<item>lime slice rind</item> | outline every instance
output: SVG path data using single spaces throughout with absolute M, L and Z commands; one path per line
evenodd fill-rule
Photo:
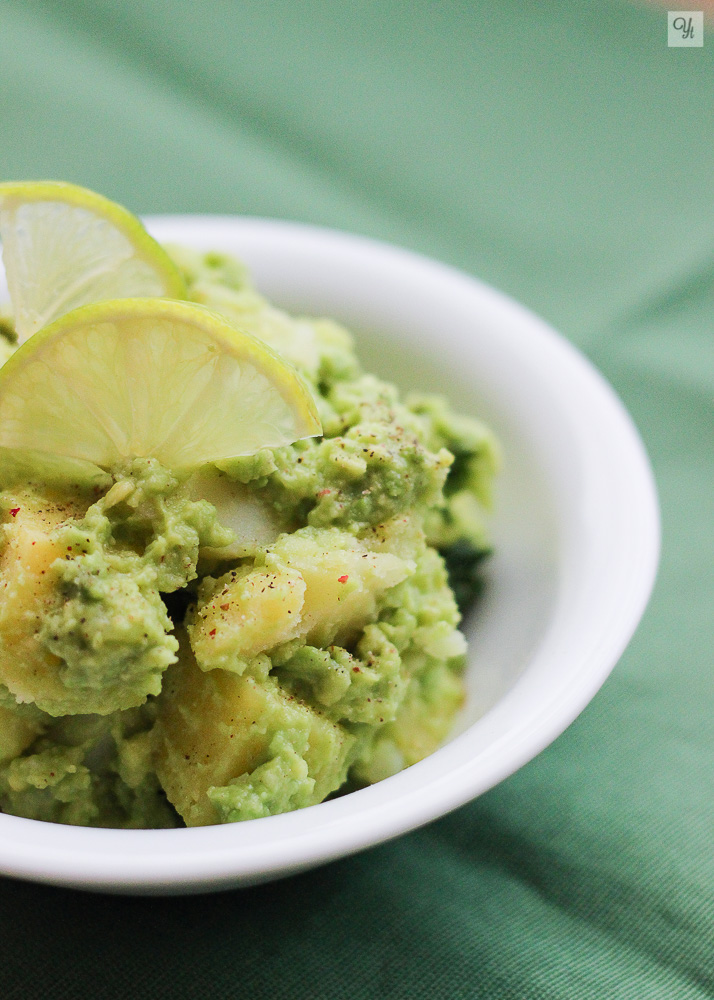
M 146 231 L 140 221 L 126 209 L 96 193 L 72 184 L 49 182 L 7 182 L 0 185 L 0 230 L 8 289 L 13 306 L 18 337 L 22 341 L 67 312 L 92 302 L 123 297 L 163 296 L 177 298 L 185 297 L 185 286 L 180 272 L 167 253 Z
M 217 314 L 195 304 L 164 299 L 120 299 L 81 307 L 40 331 L 16 351 L 0 370 L 0 447 L 35 450 L 87 461 L 106 469 L 132 457 L 154 457 L 172 469 L 190 469 L 206 463 L 251 454 L 264 447 L 278 447 L 322 432 L 310 390 L 292 366 L 255 337 L 235 329 Z

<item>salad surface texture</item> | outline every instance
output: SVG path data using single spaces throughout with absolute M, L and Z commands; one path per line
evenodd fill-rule
M 0 808 L 7 813 L 51 822 L 129 828 L 206 825 L 262 817 L 318 803 L 329 796 L 381 780 L 427 756 L 445 739 L 464 698 L 462 673 L 466 643 L 458 624 L 478 593 L 482 560 L 490 551 L 484 524 L 498 458 L 494 437 L 481 422 L 454 412 L 440 396 L 403 395 L 391 384 L 362 370 L 349 332 L 331 320 L 288 316 L 255 291 L 242 264 L 223 254 L 167 247 L 185 286 L 185 297 L 259 340 L 293 368 L 313 399 L 322 431 L 278 447 L 263 447 L 248 454 L 173 470 L 154 455 L 127 456 L 106 467 L 67 456 L 0 448 Z M 1 319 L 0 359 L 29 349 L 34 337 L 18 348 L 10 314 Z

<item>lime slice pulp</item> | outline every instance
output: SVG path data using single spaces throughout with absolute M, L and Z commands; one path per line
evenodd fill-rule
M 164 299 L 122 299 L 86 305 L 64 316 L 21 345 L 0 370 L 0 447 L 27 449 L 85 460 L 106 468 L 130 457 L 153 457 L 172 469 L 193 468 L 212 461 L 254 453 L 264 447 L 276 447 L 322 432 L 312 395 L 294 368 L 261 341 L 232 327 L 222 317 L 196 304 Z
M 9 291 L 15 315 L 15 324 L 20 342 L 62 315 L 80 306 L 101 300 L 143 296 L 185 297 L 184 282 L 178 269 L 164 250 L 146 231 L 140 221 L 125 208 L 85 188 L 62 182 L 25 182 L 0 183 L 0 237 Z

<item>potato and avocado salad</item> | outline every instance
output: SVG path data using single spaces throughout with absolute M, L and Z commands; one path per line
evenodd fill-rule
M 186 298 L 260 340 L 293 365 L 313 397 L 322 433 L 191 468 L 170 467 L 156 454 L 121 458 L 108 464 L 0 448 L 0 809 L 6 813 L 59 823 L 132 828 L 204 825 L 258 818 L 318 803 L 335 793 L 381 780 L 430 754 L 444 739 L 464 698 L 461 677 L 466 643 L 458 625 L 478 590 L 481 562 L 489 549 L 484 523 L 498 451 L 487 427 L 453 411 L 441 397 L 402 396 L 395 387 L 362 370 L 348 332 L 330 320 L 290 317 L 255 292 L 241 264 L 222 254 L 167 248 Z M 17 348 L 9 318 L 1 327 L 0 358 L 12 360 L 31 340 Z

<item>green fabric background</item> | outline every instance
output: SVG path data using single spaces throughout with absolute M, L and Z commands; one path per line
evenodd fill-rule
M 613 383 L 636 419 L 654 464 L 663 508 L 664 550 L 658 584 L 642 625 L 611 679 L 575 724 L 547 751 L 493 791 L 430 827 L 349 860 L 254 890 L 193 898 L 154 900 L 94 896 L 8 881 L 0 882 L 0 996 L 5 1000 L 309 998 L 427 998 L 671 1000 L 714 996 L 714 790 L 712 645 L 714 304 L 714 33 L 700 49 L 667 49 L 665 11 L 589 0 L 411 0 L 261 0 L 0 0 L 0 177 L 59 177 L 96 188 L 140 212 L 239 212 L 306 220 L 384 238 L 436 256 L 491 282 L 537 310 L 583 349 Z

